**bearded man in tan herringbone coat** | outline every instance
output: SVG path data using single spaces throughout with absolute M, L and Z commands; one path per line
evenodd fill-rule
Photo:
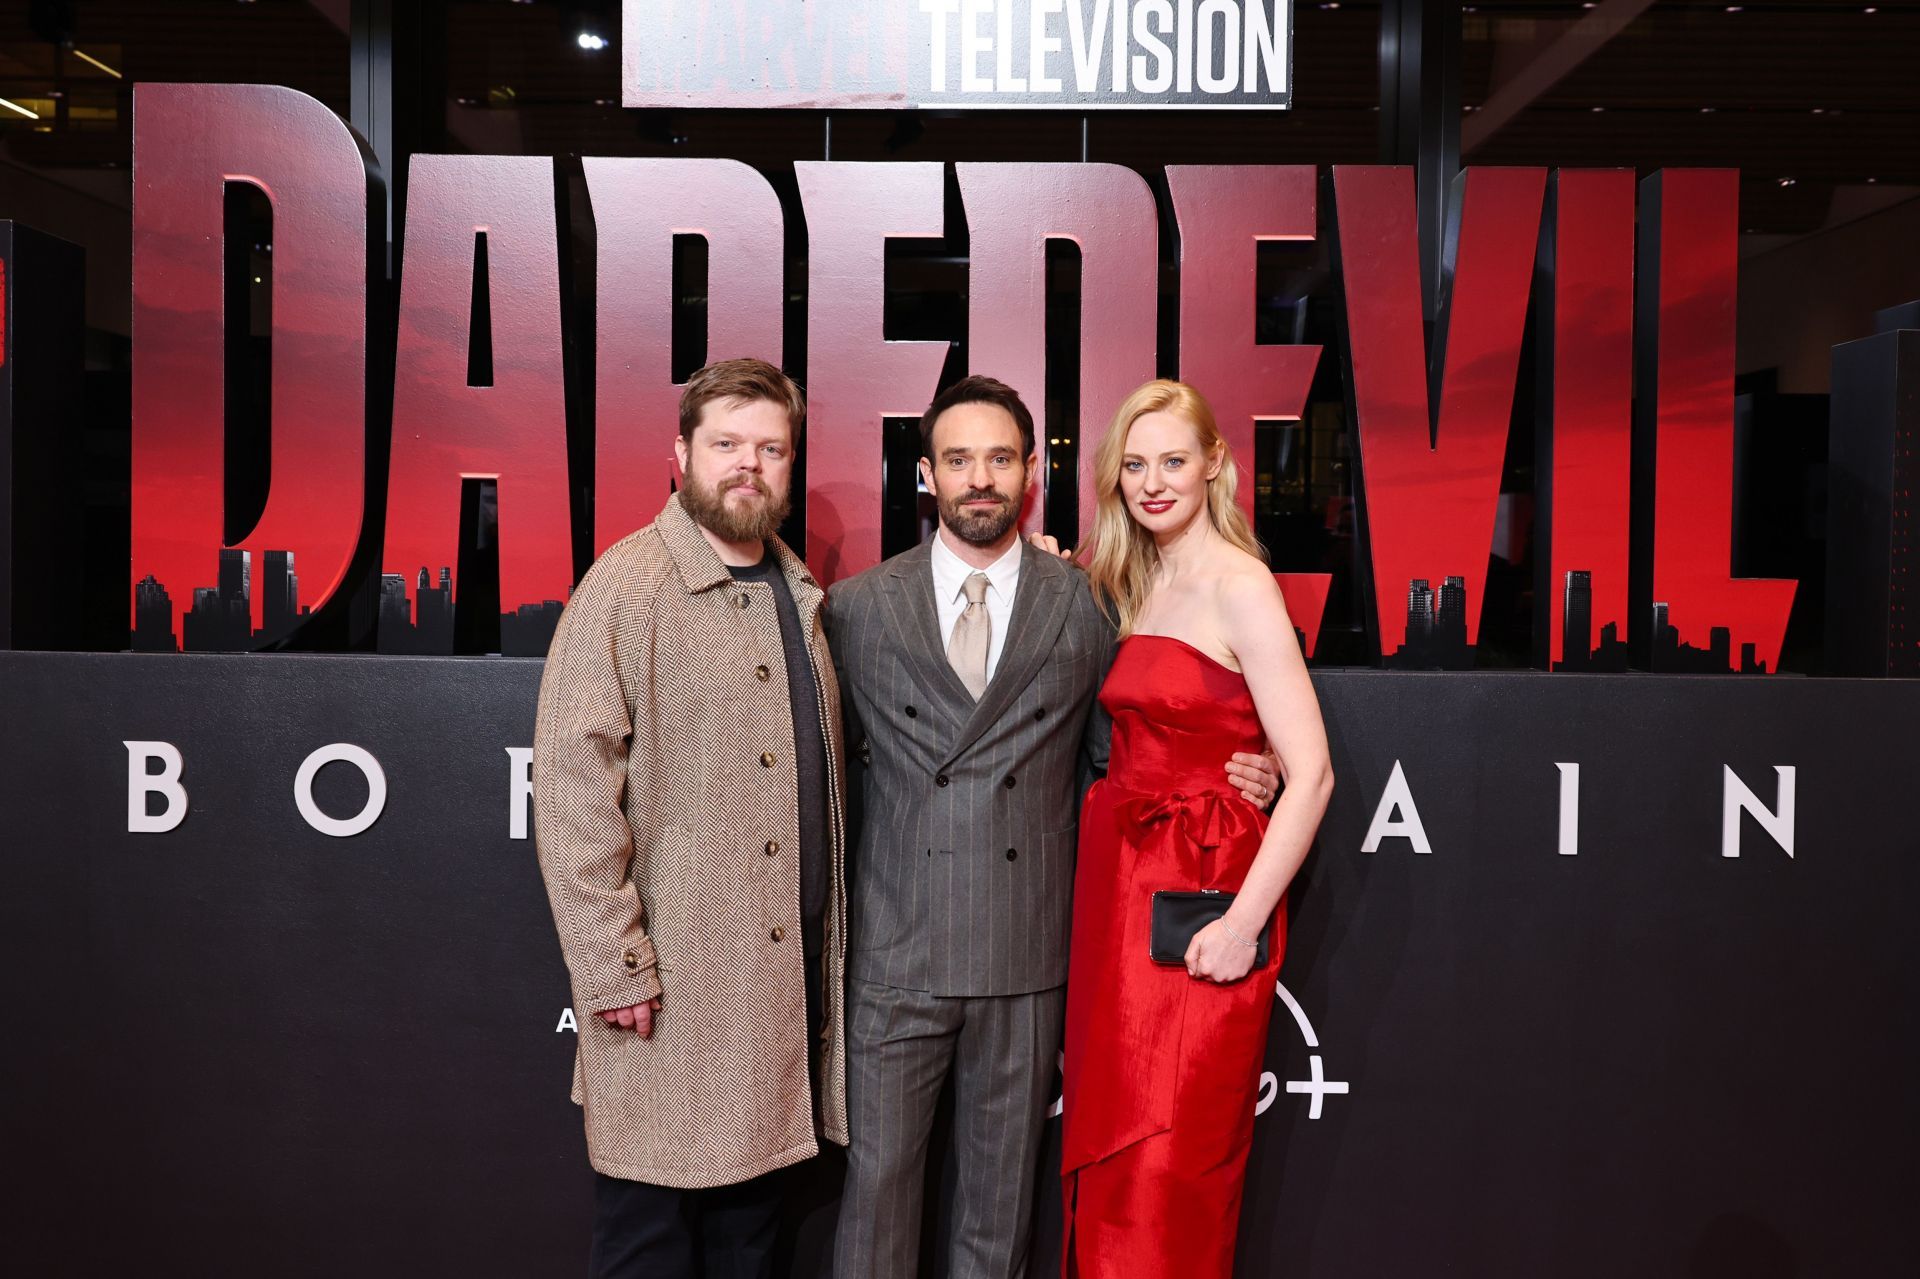
M 844 896 L 843 763 L 840 698 L 820 619 L 823 591 L 778 536 L 805 408 L 798 387 L 763 360 L 710 364 L 690 379 L 680 405 L 681 488 L 651 524 L 610 547 L 580 582 L 555 635 L 542 684 L 534 744 L 533 797 L 539 858 L 571 979 L 580 1030 L 573 1098 L 582 1104 L 597 1193 L 591 1267 L 593 1275 L 769 1275 L 783 1169 L 818 1153 L 817 1135 L 847 1143 L 843 1020 Z

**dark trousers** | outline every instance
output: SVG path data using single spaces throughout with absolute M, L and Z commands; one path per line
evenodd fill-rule
M 694 1190 L 675 1189 L 595 1174 L 595 1210 L 589 1274 L 600 1279 L 771 1279 L 784 1169 L 733 1185 Z
M 734 1185 L 689 1190 L 653 1185 L 595 1173 L 595 1208 L 589 1274 L 595 1279 L 772 1279 L 784 1187 L 793 1170 L 783 1168 Z M 825 1024 L 818 956 L 806 957 L 807 1033 L 817 1037 Z M 813 1100 L 818 1125 L 818 1095 Z

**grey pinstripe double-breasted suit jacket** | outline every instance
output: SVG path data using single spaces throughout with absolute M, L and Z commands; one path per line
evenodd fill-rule
M 1024 542 L 1016 596 L 996 672 L 977 704 L 951 668 L 937 624 L 928 541 L 832 588 L 826 626 L 848 720 L 850 750 L 864 740 L 863 760 L 851 787 L 861 811 L 856 849 L 850 859 L 849 977 L 944 996 L 1010 995 L 1049 989 L 1065 983 L 1078 816 L 1085 785 L 1105 766 L 1110 724 L 1093 700 L 1112 658 L 1116 633 L 1094 603 L 1082 571 Z

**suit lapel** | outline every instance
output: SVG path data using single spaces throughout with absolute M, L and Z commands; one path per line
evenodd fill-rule
M 904 638 L 903 649 L 922 687 L 956 709 L 955 718 L 964 718 L 973 707 L 973 699 L 946 657 L 945 645 L 939 631 L 931 568 L 931 539 L 898 557 L 885 580 L 887 604 L 894 633 Z
M 946 756 L 948 763 L 962 754 L 1005 714 L 1052 654 L 1054 641 L 1063 626 L 1072 597 L 1067 588 L 1074 570 L 1061 560 L 1022 541 L 1021 577 L 996 671 L 977 703 L 973 704 L 961 732 Z M 940 662 L 964 696 L 965 690 L 941 653 Z

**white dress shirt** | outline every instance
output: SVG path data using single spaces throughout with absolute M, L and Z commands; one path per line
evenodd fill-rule
M 993 677 L 1002 651 L 1014 604 L 1022 556 L 1021 542 L 1017 537 L 1005 554 L 983 570 L 976 570 L 958 556 L 945 541 L 948 535 L 943 527 L 935 532 L 931 554 L 931 568 L 937 612 L 937 621 L 944 651 L 951 642 L 954 629 L 966 606 L 964 587 L 967 578 L 975 571 L 985 571 L 989 582 L 985 603 L 991 623 L 986 671 L 989 681 Z

